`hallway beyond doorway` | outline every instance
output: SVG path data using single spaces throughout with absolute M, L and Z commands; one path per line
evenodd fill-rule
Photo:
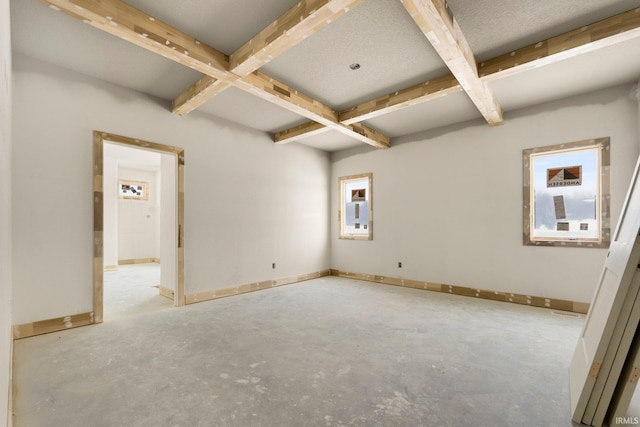
M 104 272 L 104 316 L 106 321 L 135 314 L 161 310 L 173 307 L 173 301 L 159 294 L 160 276 L 160 264 L 156 263 L 118 265 L 118 271 Z

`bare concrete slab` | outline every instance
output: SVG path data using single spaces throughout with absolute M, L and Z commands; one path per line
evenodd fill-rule
M 570 426 L 568 367 L 584 317 L 549 310 L 331 277 L 297 284 L 188 306 L 118 318 L 104 324 L 20 340 L 15 342 L 15 426 L 354 426 Z
M 104 272 L 104 317 L 105 321 L 140 313 L 161 310 L 173 307 L 173 301 L 159 294 L 160 276 L 160 263 L 143 263 L 139 264 L 119 265 L 117 271 Z

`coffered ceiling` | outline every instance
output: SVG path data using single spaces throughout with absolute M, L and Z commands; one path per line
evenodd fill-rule
M 640 76 L 640 0 L 449 0 L 446 8 L 443 0 L 209 0 L 127 0 L 11 0 L 12 38 L 14 52 L 52 63 L 166 100 L 168 114 L 209 114 L 270 133 L 277 143 L 301 143 L 332 152 L 363 143 L 382 148 L 392 145 L 394 137 L 475 119 L 493 127 L 509 119 L 509 113 L 519 108 L 609 86 L 637 81 Z

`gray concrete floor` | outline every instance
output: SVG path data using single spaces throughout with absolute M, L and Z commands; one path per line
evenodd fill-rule
M 173 309 L 120 317 L 102 324 L 15 341 L 15 426 L 368 426 L 570 426 L 568 367 L 584 319 L 549 310 L 330 277 L 297 284 Z
M 142 264 L 120 265 L 118 271 L 104 272 L 104 317 L 105 321 L 140 313 L 161 310 L 173 307 L 173 302 L 167 298 L 159 295 L 160 273 L 160 263 L 144 263 Z

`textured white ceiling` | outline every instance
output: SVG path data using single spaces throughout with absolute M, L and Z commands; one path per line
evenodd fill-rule
M 339 110 L 344 109 L 368 100 L 448 73 L 448 69 L 398 0 L 365 0 L 361 5 L 263 67 L 262 71 Z M 353 63 L 359 63 L 362 67 L 354 72 L 348 67 Z
M 366 121 L 365 124 L 392 137 L 398 137 L 437 127 L 444 126 L 477 118 L 484 120 L 465 92 L 459 92 L 410 108 L 404 109 Z
M 595 22 L 640 6 L 640 0 L 508 0 L 504 1 L 488 0 L 447 0 L 448 5 L 466 37 L 478 61 L 485 60 Z
M 14 51 L 92 76 L 116 84 L 165 99 L 172 99 L 198 79 L 201 74 L 158 55 L 101 31 L 32 0 L 12 0 L 11 5 L 12 45 Z
M 449 72 L 398 0 L 364 0 L 362 4 L 266 65 L 261 71 L 338 110 L 420 83 Z M 11 0 L 12 42 L 14 51 L 167 100 L 173 99 L 201 77 L 199 73 L 54 11 L 35 0 Z M 447 0 L 478 60 L 498 55 L 640 6 L 640 0 Z M 640 42 L 635 40 L 490 83 L 506 113 L 530 105 L 608 86 L 636 81 L 640 76 Z M 224 52 L 230 54 L 295 4 L 295 0 L 126 0 L 124 1 Z M 368 126 L 395 137 L 481 117 L 463 92 L 366 121 Z M 209 114 L 266 132 L 273 133 L 307 122 L 304 118 L 234 88 L 229 88 L 200 108 L 201 113 Z M 300 143 L 330 151 L 362 144 L 334 131 L 312 137 L 300 139 Z M 349 70 L 349 65 L 356 62 L 362 65 L 358 71 Z
M 295 5 L 300 0 L 148 0 L 125 0 L 126 3 L 184 32 L 229 55 Z
M 205 112 L 250 127 L 267 132 L 274 133 L 294 127 L 309 121 L 308 119 L 303 118 L 298 115 L 252 95 L 231 86 L 199 108 L 198 111 Z
M 326 151 L 336 151 L 362 145 L 362 143 L 339 132 L 335 131 L 329 131 L 322 134 L 309 137 L 299 140 L 299 143 L 315 148 Z
M 525 73 L 519 74 L 489 83 L 505 111 L 509 111 L 608 87 L 619 84 L 637 82 L 640 78 L 640 38 L 616 45 L 609 48 L 581 55 L 556 63 L 544 66 Z M 638 55 L 629 55 L 629 52 L 638 52 Z

